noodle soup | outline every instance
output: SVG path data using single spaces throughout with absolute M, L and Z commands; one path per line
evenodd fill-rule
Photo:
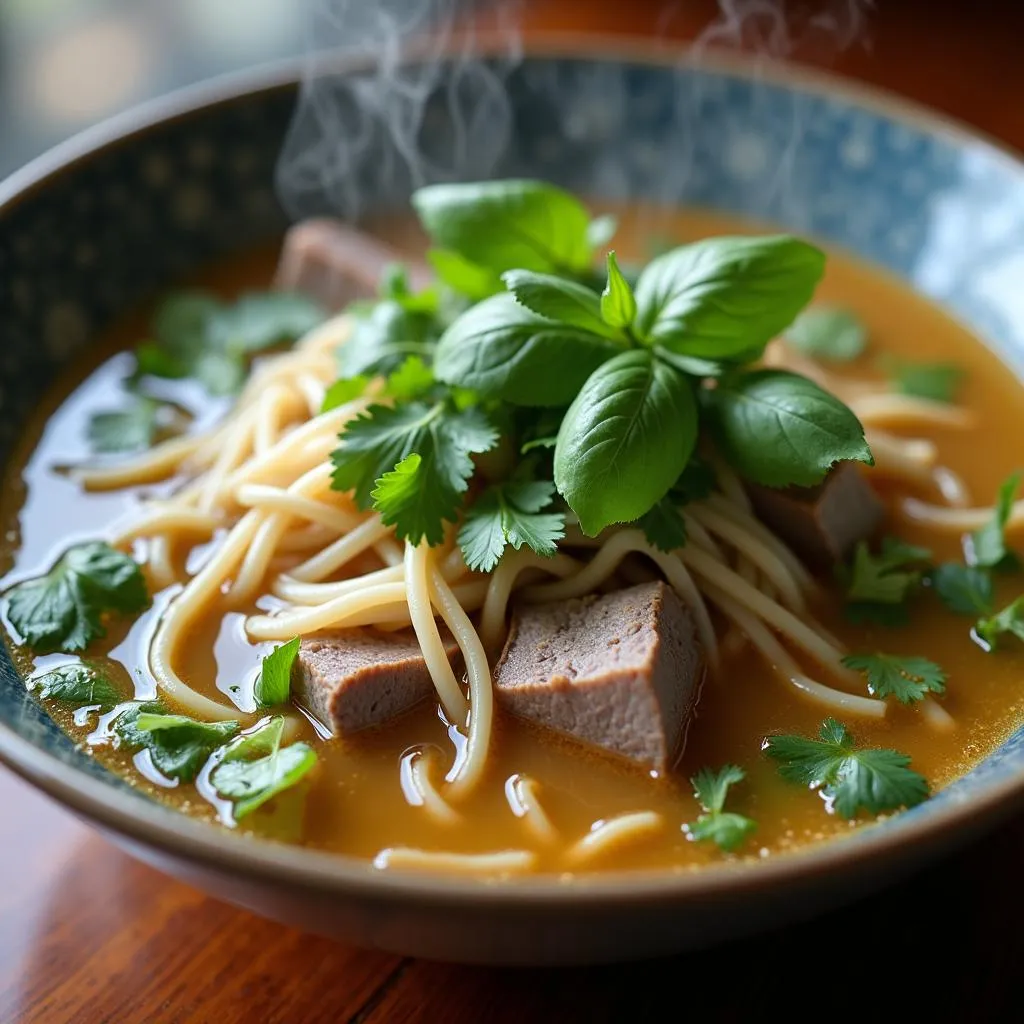
M 496 437 L 468 445 L 464 491 L 452 487 L 432 538 L 426 462 L 445 458 L 438 436 L 391 452 L 390 474 L 352 484 L 354 456 L 334 457 L 359 417 L 400 415 L 436 387 L 448 364 L 429 333 L 376 334 L 368 344 L 404 346 L 398 370 L 339 372 L 338 356 L 378 314 L 366 303 L 340 319 L 317 315 L 297 300 L 289 309 L 230 306 L 239 295 L 272 285 L 278 249 L 209 270 L 196 284 L 222 300 L 216 315 L 260 341 L 242 355 L 229 345 L 173 364 L 150 338 L 153 309 L 125 320 L 59 390 L 26 435 L 5 487 L 7 621 L 16 660 L 55 718 L 105 764 L 157 798 L 221 826 L 373 860 L 376 865 L 497 874 L 647 868 L 686 871 L 726 858 L 757 860 L 836 836 L 914 803 L 967 771 L 1021 724 L 1024 684 L 1012 602 L 1023 589 L 1007 536 L 1016 525 L 1015 482 L 1006 485 L 1004 517 L 992 503 L 1014 467 L 1001 440 L 1021 431 L 1021 386 L 976 338 L 902 285 L 840 254 L 831 254 L 806 316 L 724 370 L 699 344 L 679 345 L 673 370 L 695 381 L 701 426 L 675 491 L 669 538 L 641 517 L 594 525 L 597 505 L 559 471 L 559 448 L 572 446 L 570 401 L 510 401 L 455 382 L 443 412 L 465 437 L 493 426 Z M 523 714 L 504 687 L 502 647 L 525 637 L 531 607 L 553 617 L 580 600 L 586 630 L 611 595 L 658 582 L 681 608 L 701 663 L 674 715 L 685 742 L 667 742 L 665 763 L 628 756 L 605 741 Z M 750 498 L 763 483 L 746 476 L 726 412 L 714 412 L 738 375 L 773 371 L 809 381 L 852 411 L 872 455 L 858 456 L 854 436 L 839 459 L 879 496 L 885 518 L 832 562 L 804 561 Z M 377 724 L 349 730 L 313 699 L 315 638 L 368 629 L 382 649 L 408 636 L 429 695 Z M 609 359 L 675 340 L 640 322 L 650 287 L 629 268 L 621 280 L 597 261 L 568 276 L 597 299 L 610 275 L 605 326 L 569 324 L 596 337 L 577 362 L 607 343 Z M 676 245 L 749 233 L 749 227 L 714 215 L 621 209 L 615 244 L 623 267 L 642 264 L 648 223 Z M 462 528 L 499 500 L 524 520 L 521 534 L 490 524 L 495 564 L 468 565 L 478 553 Z M 443 331 L 482 303 L 503 267 L 474 265 L 442 271 L 467 290 Z M 413 284 L 393 275 L 386 294 L 414 319 L 438 315 Z M 423 242 L 414 223 L 383 223 L 378 232 L 414 260 Z M 39 625 L 40 576 L 50 572 L 46 601 L 73 589 L 81 623 L 61 606 Z M 140 566 L 144 596 L 130 592 L 131 566 L 109 560 L 106 547 Z M 711 332 L 691 309 L 678 312 L 691 338 Z M 880 780 L 882 796 L 872 804 L 852 769 Z M 679 662 L 669 662 L 662 688 L 685 685 Z M 664 627 L 652 619 L 656 656 L 663 657 Z M 533 506 L 514 487 L 541 484 Z M 558 386 L 534 373 L 537 395 Z M 197 323 L 214 308 L 193 304 Z M 67 554 L 101 540 L 105 549 Z

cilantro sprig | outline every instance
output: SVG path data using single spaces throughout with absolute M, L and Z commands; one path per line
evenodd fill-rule
M 775 761 L 783 778 L 821 792 L 828 806 L 843 818 L 852 819 L 861 811 L 875 814 L 904 807 L 911 807 L 925 800 L 929 794 L 929 785 L 925 778 L 910 768 L 910 758 L 894 750 L 856 747 L 853 737 L 843 724 L 831 717 L 823 722 L 817 739 L 794 735 L 774 735 L 766 738 L 762 747 L 769 758 Z
M 695 821 L 684 825 L 685 832 L 692 841 L 713 841 L 723 852 L 733 852 L 756 830 L 756 822 L 748 817 L 723 810 L 730 787 L 742 781 L 746 776 L 743 769 L 735 765 L 727 764 L 717 771 L 703 767 L 691 780 L 695 796 L 704 811 Z
M 468 565 L 491 568 L 509 543 L 550 555 L 556 536 L 550 500 L 560 495 L 586 534 L 595 535 L 615 523 L 640 521 L 651 542 L 668 550 L 686 543 L 675 488 L 705 436 L 744 478 L 770 486 L 818 484 L 839 460 L 873 462 L 861 425 L 847 407 L 805 377 L 778 370 L 748 369 L 771 339 L 788 328 L 809 302 L 823 271 L 824 253 L 793 236 L 711 238 L 669 250 L 627 279 L 609 252 L 602 273 L 595 270 L 595 248 L 608 243 L 610 223 L 593 221 L 575 197 L 542 182 L 519 180 L 429 187 L 414 193 L 413 205 L 434 248 L 428 255 L 440 282 L 418 297 L 391 287 L 374 307 L 358 309 L 355 330 L 340 354 L 342 378 L 388 378 L 379 401 L 347 424 L 334 457 L 334 487 L 352 492 L 359 507 L 374 508 L 406 541 L 440 543 L 446 522 L 463 522 L 460 538 Z M 478 457 L 497 443 L 499 426 L 516 453 L 541 456 L 533 477 L 538 489 L 524 493 L 513 458 L 482 495 L 473 486 Z M 410 356 L 419 362 L 414 390 L 388 387 Z M 857 344 L 855 325 L 834 321 L 830 330 L 847 333 L 838 346 L 850 355 Z M 354 396 L 356 384 L 331 389 L 332 403 Z
M 149 599 L 146 583 L 138 564 L 128 555 L 113 548 L 105 542 L 92 542 L 71 547 L 46 574 L 17 584 L 6 592 L 7 612 L 10 623 L 26 644 L 39 654 L 58 650 L 71 653 L 83 650 L 106 633 L 106 621 L 112 614 L 135 614 L 147 606 Z
M 881 699 L 892 697 L 904 704 L 911 704 L 924 699 L 930 693 L 941 694 L 945 692 L 946 675 L 942 668 L 930 660 L 915 656 L 902 656 L 880 653 L 867 654 L 852 654 L 841 660 L 844 666 L 863 673 L 867 677 L 868 690 L 874 696 Z

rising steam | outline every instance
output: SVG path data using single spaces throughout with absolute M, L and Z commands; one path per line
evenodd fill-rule
M 662 54 L 677 70 L 668 130 L 655 152 L 630 153 L 620 144 L 632 105 L 655 101 L 632 90 L 623 67 L 610 61 L 567 68 L 563 62 L 522 61 L 518 0 L 308 0 L 308 56 L 297 110 L 278 165 L 278 192 L 293 218 L 329 213 L 354 219 L 375 206 L 395 206 L 419 185 L 434 181 L 469 180 L 510 173 L 537 173 L 544 149 L 521 153 L 517 119 L 529 116 L 532 137 L 540 120 L 548 148 L 572 147 L 571 188 L 622 199 L 638 191 L 645 197 L 673 204 L 687 196 L 694 157 L 696 113 L 705 100 L 703 79 L 686 71 L 723 48 L 753 56 L 756 69 L 775 61 L 805 57 L 819 64 L 863 39 L 864 21 L 872 0 L 719 0 L 719 13 L 690 46 L 662 41 Z M 794 99 L 786 153 L 794 154 L 805 127 L 798 97 Z M 759 186 L 784 191 L 791 186 L 784 158 Z M 685 0 L 665 3 L 661 21 L 666 28 L 685 13 Z M 528 112 L 510 103 L 509 77 L 520 76 L 516 96 L 528 96 Z M 553 161 L 553 177 L 565 176 L 564 160 Z M 747 110 L 742 117 L 756 124 L 757 110 Z M 646 179 L 638 161 L 652 164 Z

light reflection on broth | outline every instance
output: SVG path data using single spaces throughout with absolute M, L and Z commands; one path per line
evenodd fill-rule
M 416 759 L 436 787 L 455 754 L 451 730 L 431 700 L 378 730 L 324 743 L 308 721 L 300 719 L 296 736 L 316 746 L 320 760 L 313 782 L 300 793 L 286 795 L 241 827 L 303 844 L 372 859 L 383 849 L 415 847 L 473 853 L 529 849 L 538 870 L 577 870 L 565 852 L 597 823 L 635 812 L 655 812 L 662 822 L 640 841 L 613 847 L 579 868 L 658 868 L 682 871 L 722 858 L 713 844 L 689 842 L 681 827 L 700 813 L 687 779 L 699 768 L 733 762 L 746 768 L 748 778 L 730 799 L 730 808 L 757 820 L 759 829 L 740 855 L 756 859 L 849 831 L 851 824 L 825 811 L 819 798 L 785 782 L 759 750 L 764 736 L 776 730 L 813 735 L 826 713 L 769 672 L 751 647 L 727 654 L 720 673 L 706 680 L 677 770 L 660 777 L 597 754 L 499 713 L 483 781 L 444 823 L 428 817 L 412 778 Z M 108 535 L 138 510 L 140 497 L 170 493 L 171 482 L 85 495 L 58 467 L 85 459 L 84 423 L 88 413 L 104 405 L 127 369 L 122 355 L 111 354 L 145 336 L 145 317 L 134 314 L 112 331 L 90 364 L 68 374 L 29 431 L 7 474 L 2 506 L 8 583 L 41 573 L 74 541 Z M 928 727 L 917 710 L 891 706 L 884 720 L 845 719 L 859 743 L 903 750 L 934 786 L 942 786 L 968 769 L 1024 721 L 1024 656 L 1011 648 L 989 656 L 967 639 L 968 620 L 953 617 L 934 600 L 922 599 L 909 626 L 895 631 L 846 623 L 835 599 L 825 596 L 814 614 L 851 649 L 923 655 L 946 667 L 950 680 L 943 704 L 957 722 L 948 734 Z M 952 320 L 893 280 L 841 255 L 832 255 L 816 300 L 850 307 L 868 327 L 873 352 L 958 363 L 968 369 L 960 404 L 977 413 L 978 426 L 962 431 L 936 429 L 931 435 L 941 462 L 958 472 L 978 505 L 988 504 L 1011 465 L 1004 440 L 1024 434 L 1022 387 L 995 357 Z M 178 670 L 183 681 L 205 696 L 253 710 L 253 684 L 265 646 L 246 639 L 244 618 L 274 605 L 274 598 L 221 603 L 223 615 L 206 615 L 190 629 Z M 87 732 L 95 756 L 158 798 L 211 821 L 225 808 L 202 774 L 197 785 L 166 786 L 144 752 L 133 757 L 106 743 L 108 714 L 85 722 L 53 706 L 54 717 L 77 738 Z M 178 585 L 156 594 L 152 608 L 133 624 L 111 621 L 109 636 L 88 654 L 105 660 L 135 698 L 151 700 L 157 693 L 148 665 L 148 648 L 157 621 Z M 204 274 L 202 284 L 226 295 L 269 284 L 277 251 L 269 248 Z M 687 211 L 656 219 L 677 240 L 741 232 L 745 226 L 716 215 Z M 889 486 L 889 531 L 933 549 L 939 559 L 960 559 L 959 539 L 897 520 L 890 508 L 897 491 Z M 536 781 L 537 797 L 561 842 L 524 827 L 520 775 Z M 644 240 L 637 225 L 655 220 L 650 211 L 625 210 L 617 242 L 620 255 L 643 256 Z M 192 574 L 217 544 L 177 556 L 176 572 Z M 1020 580 L 1011 575 L 997 579 L 997 607 L 1016 596 Z M 18 648 L 15 662 L 26 673 L 55 663 Z M 405 223 L 385 223 L 379 232 L 407 244 L 417 233 Z M 873 357 L 865 356 L 847 368 L 854 377 L 877 377 Z

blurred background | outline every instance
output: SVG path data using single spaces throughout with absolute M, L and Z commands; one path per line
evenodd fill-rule
M 303 51 L 306 6 L 303 0 L 0 0 L 0 179 L 25 162 L 66 137 L 136 103 L 204 78 Z

